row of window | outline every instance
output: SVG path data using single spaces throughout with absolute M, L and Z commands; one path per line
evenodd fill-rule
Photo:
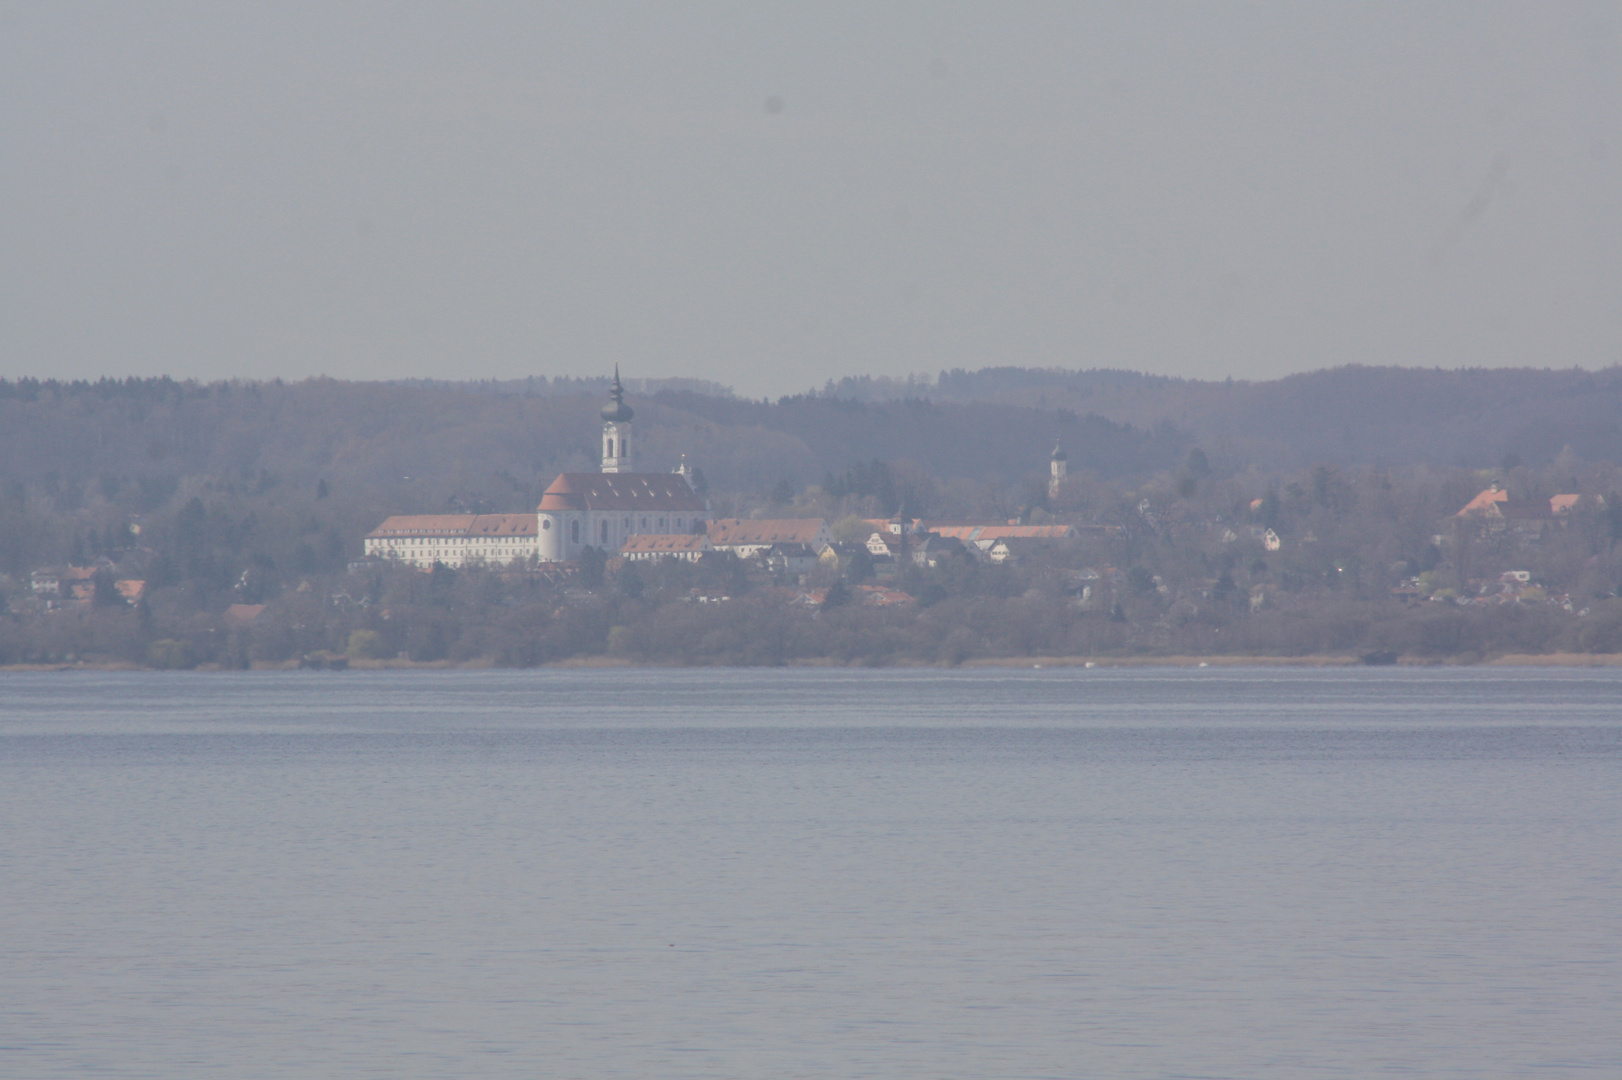
M 405 554 L 429 554 L 419 550 L 423 547 L 449 546 L 458 542 L 452 538 L 422 538 L 414 542 L 406 541 Z M 612 519 L 603 519 L 598 524 L 598 542 L 605 546 L 610 542 Z M 581 520 L 575 519 L 569 523 L 569 540 L 571 544 L 580 545 L 582 538 Z M 465 553 L 471 555 L 509 555 L 522 553 L 505 549 L 495 551 L 477 549 Z M 620 521 L 627 536 L 635 526 L 635 519 L 628 516 Z M 656 527 L 662 531 L 669 527 L 669 518 L 659 516 Z M 674 519 L 674 528 L 679 531 L 684 530 L 689 524 L 685 519 Z M 641 530 L 647 533 L 652 519 L 645 516 L 640 519 Z M 542 531 L 551 529 L 551 520 L 543 517 L 540 522 Z M 374 550 L 384 551 L 386 541 L 377 541 Z M 386 549 L 391 552 L 395 550 L 391 547 Z
M 599 522 L 598 533 L 598 542 L 604 545 L 609 544 L 611 532 L 611 520 L 605 519 Z M 580 544 L 582 535 L 581 522 L 577 519 L 570 522 L 569 539 L 570 544 Z M 634 519 L 628 516 L 622 520 L 624 533 L 628 535 L 634 527 Z M 641 517 L 641 531 L 646 532 L 650 527 L 650 517 Z M 687 523 L 682 519 L 675 519 L 674 526 L 678 531 L 687 527 Z M 659 517 L 657 527 L 661 530 L 668 528 L 666 517 Z M 543 518 L 540 525 L 543 530 L 550 529 L 550 521 Z
M 534 553 L 534 549 L 478 549 L 470 551 L 445 553 L 421 548 L 386 549 L 376 548 L 371 552 L 404 557 L 433 556 L 438 557 L 444 555 L 468 557 L 511 557 Z

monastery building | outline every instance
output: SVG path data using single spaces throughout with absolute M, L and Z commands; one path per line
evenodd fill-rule
M 608 404 L 600 411 L 603 422 L 602 469 L 595 473 L 563 473 L 547 488 L 536 511 L 528 514 L 455 515 L 410 515 L 390 517 L 365 537 L 364 553 L 427 569 L 437 562 L 455 568 L 477 565 L 510 566 L 532 560 L 544 563 L 575 561 L 588 545 L 609 553 L 617 552 L 634 536 L 688 536 L 705 534 L 711 517 L 707 507 L 692 489 L 685 465 L 673 473 L 634 472 L 631 422 L 635 413 L 625 402 L 617 367 Z

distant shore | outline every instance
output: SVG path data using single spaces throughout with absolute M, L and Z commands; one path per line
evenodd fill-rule
M 977 658 L 956 666 L 962 669 L 1132 668 L 1196 668 L 1201 667 L 1340 668 L 1370 666 L 1413 667 L 1622 667 L 1622 654 L 1551 653 L 1547 654 L 1511 654 L 1482 658 L 1450 657 L 1437 658 L 1399 657 L 1394 664 L 1368 665 L 1359 656 L 1341 655 L 1278 656 L 1186 655 L 1090 657 L 1060 656 Z M 497 670 L 496 666 L 485 660 L 467 662 L 356 659 L 337 671 Z M 32 672 L 109 671 L 132 672 L 156 670 L 133 663 L 65 663 L 0 665 L 0 674 Z M 737 665 L 677 665 L 643 664 L 615 657 L 587 657 L 527 669 L 515 668 L 499 670 L 540 670 L 610 668 L 728 667 Z M 952 670 L 950 665 L 917 663 L 870 665 L 827 659 L 812 659 L 781 665 L 786 668 L 854 668 L 871 667 Z M 276 663 L 255 662 L 249 670 L 259 672 L 304 670 L 296 660 Z M 189 670 L 200 674 L 239 670 L 205 663 Z

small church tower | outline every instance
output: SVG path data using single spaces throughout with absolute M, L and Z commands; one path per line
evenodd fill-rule
M 631 447 L 629 443 L 630 427 L 635 412 L 623 402 L 624 393 L 616 363 L 614 376 L 610 391 L 611 402 L 602 409 L 600 414 L 603 421 L 603 447 L 601 471 L 605 473 L 627 473 L 633 471 Z
M 1050 477 L 1048 487 L 1048 495 L 1050 500 L 1056 498 L 1066 478 L 1067 460 L 1067 454 L 1056 439 L 1055 447 L 1050 457 Z

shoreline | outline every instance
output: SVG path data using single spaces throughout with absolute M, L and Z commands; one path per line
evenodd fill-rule
M 1261 655 L 1185 655 L 1096 657 L 1050 656 L 975 658 L 953 666 L 936 662 L 904 662 L 885 664 L 848 663 L 829 658 L 810 658 L 779 665 L 789 669 L 819 668 L 932 669 L 1167 668 L 1310 668 L 1393 667 L 1598 668 L 1622 667 L 1622 654 L 1551 653 L 1547 654 L 1508 654 L 1492 657 L 1460 657 L 1422 658 L 1401 655 L 1393 664 L 1369 665 L 1354 655 L 1316 655 L 1285 657 Z M 765 665 L 705 665 L 645 664 L 621 658 L 596 656 L 572 659 L 528 668 L 499 669 L 486 660 L 467 662 L 356 659 L 341 668 L 303 669 L 298 661 L 254 662 L 248 672 L 297 672 L 307 670 L 335 672 L 613 669 L 642 668 L 650 669 L 705 668 L 746 669 Z M 163 671 L 128 662 L 78 662 L 0 665 L 0 674 L 86 671 L 109 672 Z M 244 670 L 203 663 L 185 672 L 204 674 Z

